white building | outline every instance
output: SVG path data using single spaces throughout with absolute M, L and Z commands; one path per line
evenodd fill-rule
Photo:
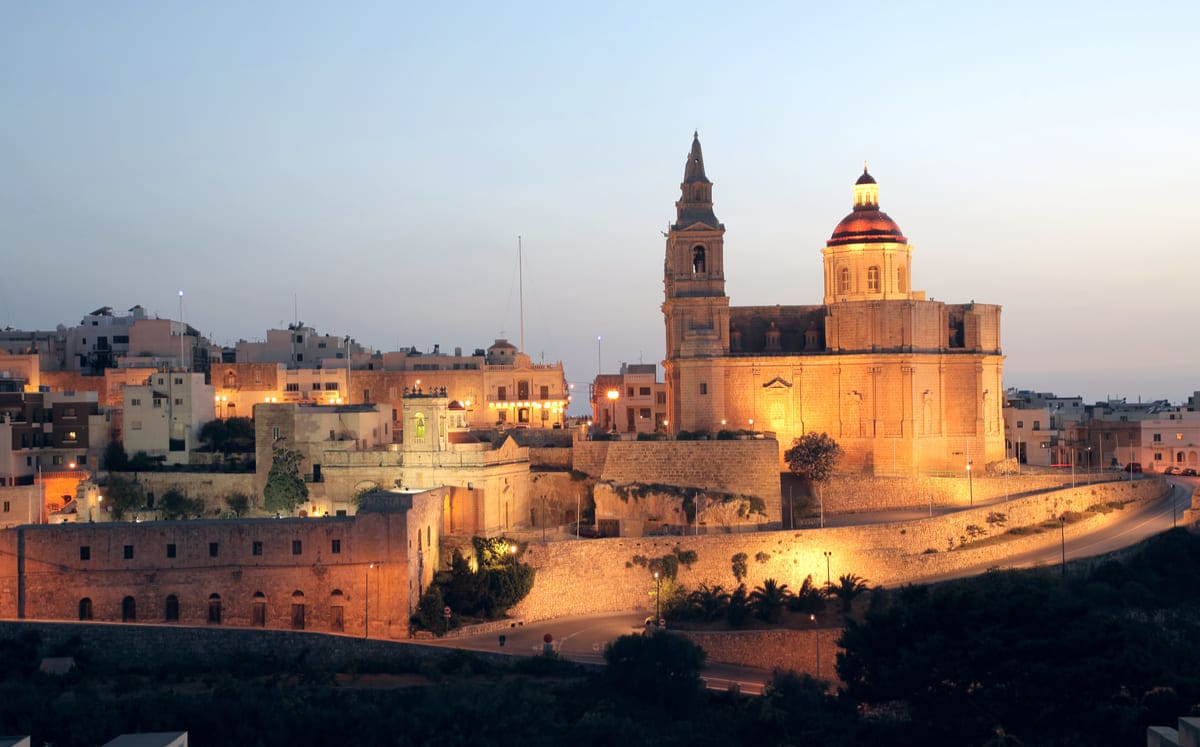
M 214 400 L 214 387 L 204 383 L 204 374 L 178 371 L 160 371 L 150 376 L 146 384 L 138 386 L 125 386 L 122 393 L 124 409 L 124 429 L 123 440 L 126 452 L 132 456 L 140 451 L 148 455 L 165 457 L 166 463 L 188 463 L 188 451 L 199 447 L 198 433 L 201 427 L 215 417 Z

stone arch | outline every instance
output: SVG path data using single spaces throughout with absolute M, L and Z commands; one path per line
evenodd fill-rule
M 208 603 L 207 622 L 214 625 L 219 625 L 222 621 L 222 602 L 219 594 L 215 593 L 210 594 Z
M 344 631 L 345 627 L 345 618 L 344 614 L 345 606 L 345 596 L 340 589 L 334 589 L 330 595 L 330 629 L 339 632 Z
M 706 273 L 706 248 L 702 245 L 696 245 L 692 251 L 692 264 L 693 274 L 702 274 Z
M 164 605 L 164 620 L 168 622 L 178 622 L 180 615 L 179 598 L 174 593 L 166 597 Z
M 91 598 L 87 597 L 79 599 L 78 608 L 78 619 L 81 621 L 89 621 L 93 619 L 93 604 Z
M 136 602 L 133 596 L 127 596 L 122 599 L 121 608 L 121 616 L 122 622 L 132 622 L 136 621 Z

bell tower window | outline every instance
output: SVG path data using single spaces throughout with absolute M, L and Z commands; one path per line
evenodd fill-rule
M 880 291 L 880 274 L 878 266 L 872 266 L 868 268 L 867 277 L 867 286 L 868 292 L 876 293 Z
M 850 270 L 847 268 L 840 268 L 839 273 L 838 287 L 841 294 L 850 293 L 851 285 Z
M 692 264 L 694 274 L 702 274 L 706 272 L 706 254 L 705 247 L 701 246 L 696 246 L 693 250 Z

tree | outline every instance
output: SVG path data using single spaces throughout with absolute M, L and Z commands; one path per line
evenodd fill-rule
M 759 618 L 769 623 L 777 620 L 782 610 L 787 604 L 791 595 L 786 584 L 780 584 L 774 579 L 766 579 L 763 584 L 755 588 L 750 595 L 751 604 Z
M 792 447 L 785 452 L 784 456 L 792 472 L 798 476 L 809 481 L 813 486 L 819 500 L 820 483 L 826 482 L 832 475 L 835 466 L 842 453 L 841 447 L 827 433 L 805 433 L 801 438 L 794 439 Z M 794 503 L 792 507 L 793 513 L 795 508 Z
M 241 453 L 252 452 L 254 448 L 254 427 L 252 419 L 244 417 L 232 417 L 225 419 L 214 419 L 204 424 L 199 431 L 199 438 L 205 445 L 206 451 L 221 452 L 227 454 L 237 452 Z
M 690 705 L 698 699 L 703 691 L 703 682 L 700 676 L 706 656 L 704 649 L 686 638 L 666 632 L 657 632 L 649 636 L 635 635 L 622 636 L 605 646 L 604 657 L 607 664 L 604 676 L 613 691 L 639 703 L 650 703 L 670 707 Z
M 134 481 L 111 474 L 103 490 L 104 499 L 114 518 L 118 520 L 123 519 L 126 513 L 142 507 L 144 503 L 144 497 L 141 485 Z
M 854 599 L 869 589 L 865 579 L 854 573 L 841 575 L 837 583 L 831 586 L 828 593 L 841 599 L 843 613 L 849 612 Z
M 240 518 L 248 513 L 250 505 L 250 500 L 248 496 L 242 493 L 235 493 L 225 497 L 224 501 L 228 509 L 236 518 Z
M 699 587 L 688 596 L 689 611 L 693 615 L 706 622 L 718 619 L 724 615 L 729 604 L 730 594 L 724 590 L 722 586 L 718 585 L 710 587 L 702 582 Z
M 308 489 L 301 476 L 299 469 L 302 456 L 300 452 L 278 443 L 272 446 L 272 463 L 263 492 L 264 506 L 269 511 L 291 513 L 308 498 Z
M 129 460 L 128 456 L 121 442 L 114 439 L 107 444 L 103 453 L 102 459 L 104 468 L 109 471 L 124 471 L 128 468 Z
M 204 503 L 201 499 L 188 497 L 180 490 L 173 488 L 166 491 L 159 499 L 158 506 L 163 519 L 183 519 L 197 517 L 203 513 Z
M 789 609 L 803 613 L 814 614 L 821 612 L 825 606 L 825 595 L 821 588 L 813 582 L 812 574 L 809 574 L 803 581 L 801 586 L 792 596 L 789 602 Z

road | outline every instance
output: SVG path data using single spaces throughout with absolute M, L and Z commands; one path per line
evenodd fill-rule
M 559 618 L 522 625 L 505 631 L 506 643 L 501 647 L 498 633 L 430 642 L 434 645 L 488 652 L 530 656 L 542 653 L 545 634 L 552 635 L 552 649 L 562 658 L 586 664 L 602 664 L 604 645 L 622 635 L 640 633 L 646 619 L 646 611 L 621 612 Z M 1163 498 L 1138 504 L 1123 510 L 1122 520 L 1104 528 L 1071 539 L 1064 545 L 1067 560 L 1099 555 L 1130 546 L 1173 527 L 1173 519 L 1189 507 L 1191 493 L 1200 482 L 1198 478 L 1170 476 L 1166 479 L 1172 488 Z M 770 673 L 766 670 L 711 662 L 705 667 L 704 676 L 710 689 L 724 690 L 735 684 L 747 694 L 759 694 Z M 1008 569 L 1058 564 L 1062 560 L 1063 546 L 1057 545 L 1012 556 L 1002 565 Z M 840 526 L 922 518 L 924 512 L 901 511 L 837 516 Z M 920 584 L 978 575 L 992 566 L 980 565 L 941 576 L 910 579 Z M 825 526 L 836 526 L 831 520 Z

